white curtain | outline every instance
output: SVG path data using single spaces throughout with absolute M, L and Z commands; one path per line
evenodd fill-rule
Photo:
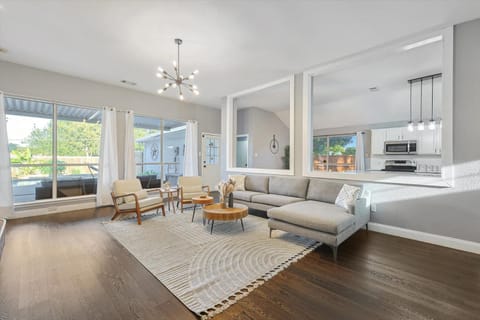
M 10 159 L 8 147 L 7 126 L 6 116 L 4 102 L 4 94 L 0 91 L 0 216 L 7 216 L 11 214 L 13 210 L 13 203 L 12 184 L 10 166 Z
M 135 149 L 134 126 L 134 111 L 127 111 L 125 115 L 125 151 L 124 174 L 124 179 L 135 179 L 136 177 Z
M 99 167 L 97 187 L 97 206 L 109 205 L 113 204 L 110 193 L 111 193 L 113 181 L 118 180 L 118 160 L 117 137 L 117 120 L 115 108 L 104 108 L 102 118 L 101 146 L 99 163 Z
M 195 121 L 188 121 L 186 126 L 185 145 L 184 168 L 184 173 L 183 171 L 184 176 L 198 176 L 198 123 Z
M 357 140 L 356 145 L 356 158 L 355 156 L 356 171 L 365 171 L 365 150 L 364 137 L 364 133 L 362 132 L 357 132 L 356 135 Z

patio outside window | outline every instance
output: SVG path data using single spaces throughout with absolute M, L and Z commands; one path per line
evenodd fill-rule
M 6 96 L 5 100 L 7 120 L 13 189 L 15 203 L 22 203 L 40 200 L 88 195 L 96 193 L 99 150 L 101 130 L 101 111 L 97 109 L 66 105 L 45 101 L 40 101 Z

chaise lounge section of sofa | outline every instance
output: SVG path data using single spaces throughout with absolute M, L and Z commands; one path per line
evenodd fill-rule
M 245 180 L 245 191 L 234 191 L 235 202 L 244 204 L 253 209 L 267 211 L 268 221 L 271 237 L 273 230 L 281 230 L 316 240 L 331 247 L 333 251 L 334 258 L 336 261 L 338 246 L 358 230 L 364 226 L 368 227 L 370 216 L 370 192 L 364 189 L 362 185 L 357 185 L 361 190 L 360 195 L 348 209 L 335 205 L 335 201 L 344 184 L 334 181 L 293 177 L 267 176 L 246 175 Z

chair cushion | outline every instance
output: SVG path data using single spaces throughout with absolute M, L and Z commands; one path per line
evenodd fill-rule
M 247 175 L 245 179 L 245 190 L 250 191 L 252 191 L 264 193 L 268 193 L 268 187 L 269 177 L 267 176 L 263 176 Z
M 184 191 L 182 200 L 191 200 L 193 197 L 206 196 L 209 194 L 207 192 L 185 192 Z
M 202 178 L 198 176 L 180 176 L 178 180 L 178 185 L 182 187 L 184 193 L 193 193 L 202 192 Z
M 239 200 L 250 202 L 251 202 L 252 197 L 256 195 L 263 195 L 264 193 L 257 192 L 251 191 L 236 191 L 236 189 L 233 193 L 233 198 Z
M 260 195 L 256 195 L 252 196 L 251 202 L 260 203 L 275 206 L 282 206 L 287 204 L 301 201 L 305 201 L 305 199 L 303 198 L 291 197 L 282 195 L 272 194 L 262 194 Z
M 144 199 L 139 200 L 139 204 L 140 208 L 145 208 L 147 207 L 159 205 L 163 203 L 163 199 L 157 196 L 153 197 L 149 197 Z M 120 210 L 135 209 L 136 207 L 136 203 L 134 202 L 127 202 L 129 203 L 120 204 L 119 207 Z
M 275 194 L 293 197 L 301 198 L 305 199 L 306 196 L 309 179 L 307 178 L 290 177 L 272 176 L 269 181 L 269 194 Z
M 130 193 L 134 193 L 143 189 L 139 179 L 130 179 L 128 180 L 118 180 L 113 183 L 113 191 L 116 196 L 124 195 Z M 135 201 L 134 197 L 129 197 L 125 198 L 121 198 L 117 201 L 120 203 Z
M 143 189 L 136 192 L 134 192 L 139 200 L 143 199 L 148 198 L 148 192 L 145 190 Z M 128 202 L 135 202 L 135 198 L 133 196 L 129 196 L 124 198 L 124 202 L 130 203 Z
M 281 207 L 269 209 L 267 212 L 268 217 L 311 229 L 336 235 L 347 229 L 355 223 L 355 219 L 353 215 L 347 213 L 344 209 L 329 203 L 314 201 L 304 201 L 290 204 Z

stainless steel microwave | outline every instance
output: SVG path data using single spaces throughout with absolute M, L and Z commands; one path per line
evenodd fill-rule
M 417 141 L 415 140 L 404 140 L 402 141 L 385 141 L 384 150 L 384 154 L 391 154 L 389 155 L 398 154 L 416 154 L 417 152 Z

